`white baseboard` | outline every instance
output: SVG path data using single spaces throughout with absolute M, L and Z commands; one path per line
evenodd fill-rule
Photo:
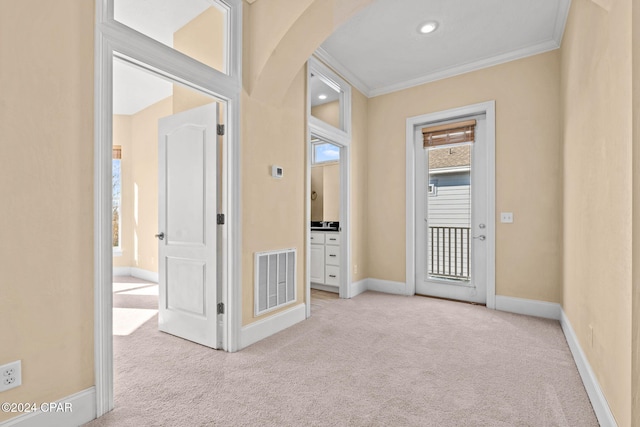
M 155 283 L 159 283 L 159 276 L 158 272 L 154 272 L 134 267 L 132 267 L 131 270 L 131 276 L 148 281 Z
M 113 267 L 113 276 L 131 276 L 131 267 Z
M 142 269 L 135 267 L 113 267 L 113 276 L 130 276 L 155 283 L 159 283 L 159 274 L 148 270 Z
M 495 310 L 504 311 L 513 313 L 533 316 L 557 320 L 560 320 L 562 310 L 560 304 L 548 302 L 496 295 L 495 300 Z
M 49 406 L 52 410 L 47 412 L 39 410 L 35 412 L 27 413 L 23 414 L 0 423 L 0 427 L 61 427 L 78 426 L 83 425 L 96 418 L 96 394 L 95 387 L 92 387 L 62 399 L 55 402 L 61 410 L 60 412 L 55 412 L 56 406 Z M 70 404 L 71 411 L 61 412 L 65 404 Z
M 372 291 L 387 293 L 391 294 L 406 295 L 406 284 L 402 282 L 389 281 L 385 280 L 369 278 L 366 281 L 366 289 Z
M 357 282 L 351 283 L 350 286 L 350 292 L 349 294 L 351 298 L 352 298 L 368 290 L 367 285 L 367 280 L 369 279 L 364 279 Z
M 300 304 L 287 310 L 268 317 L 241 328 L 238 344 L 238 350 L 242 349 L 261 340 L 290 327 L 297 323 L 306 319 L 306 304 Z
M 313 289 L 321 290 L 323 291 L 335 293 L 339 293 L 339 287 L 337 286 L 321 284 L 311 283 L 310 287 Z
M 560 320 L 561 326 L 586 390 L 599 423 L 601 427 L 617 427 L 617 423 L 602 391 L 595 375 L 580 345 L 577 337 L 565 313 L 561 309 L 561 316 Z

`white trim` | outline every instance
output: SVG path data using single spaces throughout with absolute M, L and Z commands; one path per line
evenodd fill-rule
M 155 283 L 159 283 L 159 273 L 135 267 L 113 267 L 113 276 L 129 276 Z
M 309 108 L 308 120 L 309 124 L 314 126 L 320 133 L 314 132 L 322 137 L 328 138 L 331 142 L 335 141 L 343 145 L 348 145 L 351 140 L 352 125 L 351 121 L 351 100 L 352 96 L 351 91 L 351 85 L 327 66 L 313 57 L 308 59 L 307 76 L 309 82 L 311 72 L 333 83 L 339 87 L 342 93 L 340 105 L 340 119 L 343 129 L 336 128 L 312 116 Z
M 560 321 L 565 337 L 590 400 L 599 423 L 603 427 L 617 427 L 617 423 L 604 395 L 598 381 L 596 376 L 591 367 L 588 360 L 581 347 L 578 339 L 564 310 L 561 310 L 561 316 Z
M 497 295 L 495 298 L 495 309 L 501 311 L 550 319 L 559 320 L 561 319 L 561 304 L 542 301 Z
M 318 283 L 311 283 L 311 289 L 315 289 L 333 293 L 339 294 L 339 286 L 330 285 Z
M 96 0 L 94 87 L 94 362 L 96 413 L 97 418 L 113 409 L 113 383 L 112 286 L 113 262 L 111 227 L 109 223 L 111 216 L 112 197 L 111 170 L 106 170 L 112 159 L 112 143 L 107 144 L 102 141 L 112 141 L 112 77 L 113 71 L 112 48 L 102 33 L 101 26 L 108 16 L 113 16 L 113 4 L 105 0 Z
M 27 413 L 23 414 L 0 423 L 0 427 L 55 427 L 78 426 L 87 423 L 96 418 L 96 392 L 95 387 L 91 387 L 82 391 L 66 397 L 55 402 L 62 404 L 71 403 L 71 412 L 43 412 L 39 410 L 35 412 Z
M 407 287 L 406 283 L 384 280 L 380 279 L 368 278 L 366 281 L 366 286 L 367 290 L 372 291 L 380 292 L 390 294 L 407 295 Z
M 288 328 L 301 321 L 305 320 L 306 316 L 306 308 L 304 303 L 303 303 L 289 309 L 263 319 L 241 328 L 239 339 L 238 341 L 239 345 L 238 349 L 242 349 L 281 331 Z
M 368 290 L 367 283 L 368 279 L 362 279 L 362 280 L 350 284 L 350 294 L 351 298 L 352 298 L 358 295 L 367 291 Z
M 553 37 L 558 46 L 561 46 L 564 33 L 568 17 L 571 3 L 571 0 L 560 0 L 558 4 L 558 11 L 556 16 L 556 20 Z
M 113 276 L 129 276 L 155 283 L 159 283 L 159 273 L 134 267 L 113 267 Z
M 366 96 L 369 98 L 370 88 L 365 84 L 353 73 L 349 70 L 334 57 L 323 48 L 319 46 L 313 54 L 317 59 L 321 61 L 343 77 L 350 84 Z
M 113 276 L 131 276 L 131 267 L 113 267 Z
M 147 270 L 142 269 L 135 267 L 131 267 L 131 276 L 144 280 L 155 283 L 159 283 L 159 276 L 158 272 L 154 272 Z
M 478 114 L 486 114 L 486 133 L 485 138 L 487 154 L 487 216 L 488 220 L 486 225 L 487 245 L 486 302 L 487 308 L 494 309 L 495 305 L 495 184 L 495 100 L 485 102 L 408 118 L 406 122 L 405 150 L 406 172 L 406 211 L 406 264 L 405 275 L 407 295 L 414 295 L 416 288 L 415 278 L 416 272 L 415 256 L 416 250 L 416 242 L 415 235 L 416 223 L 415 184 L 416 168 L 415 164 L 416 128 L 430 122 L 442 121 L 453 118 Z
M 417 78 L 377 88 L 373 88 L 369 93 L 370 98 L 406 89 L 428 83 L 487 68 L 520 59 L 557 49 L 561 46 L 554 40 L 551 39 L 544 42 L 517 50 L 497 55 L 461 65 L 430 73 Z
M 229 50 L 228 75 L 212 69 L 185 55 L 180 53 L 113 20 L 113 0 L 95 0 L 96 8 L 95 38 L 94 135 L 94 358 L 96 413 L 98 417 L 113 409 L 112 287 L 113 273 L 111 233 L 111 205 L 112 79 L 113 58 L 117 57 L 158 73 L 227 102 L 225 149 L 226 155 L 223 166 L 226 173 L 222 197 L 222 213 L 226 212 L 228 220 L 221 232 L 221 275 L 223 283 L 219 292 L 219 301 L 227 305 L 226 313 L 218 316 L 220 347 L 228 351 L 236 351 L 242 320 L 240 198 L 240 115 L 242 60 L 242 0 L 219 0 L 229 7 Z
M 351 298 L 351 289 L 349 285 L 351 281 L 350 208 L 351 198 L 350 179 L 351 172 L 350 153 L 352 120 L 351 107 L 352 88 L 349 84 L 322 63 L 312 57 L 307 64 L 307 81 L 310 81 L 312 72 L 325 78 L 339 86 L 342 92 L 341 105 L 341 120 L 344 130 L 336 128 L 312 116 L 309 89 L 306 94 L 307 128 L 307 135 L 306 188 L 305 195 L 306 222 L 305 261 L 306 268 L 305 281 L 305 301 L 310 302 L 310 229 L 311 207 L 310 202 L 311 184 L 311 170 L 313 157 L 311 140 L 314 135 L 325 142 L 329 142 L 340 147 L 340 232 L 344 237 L 341 242 L 340 259 L 340 278 L 339 294 L 340 298 Z M 306 318 L 311 316 L 310 304 L 307 304 Z

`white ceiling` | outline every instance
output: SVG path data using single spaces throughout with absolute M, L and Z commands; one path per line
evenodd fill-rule
M 390 92 L 554 49 L 559 47 L 571 0 L 375 0 L 372 5 L 366 8 L 332 34 L 322 45 L 316 54 L 368 96 L 374 96 Z M 439 28 L 431 34 L 423 35 L 416 32 L 419 24 L 433 20 L 439 22 Z

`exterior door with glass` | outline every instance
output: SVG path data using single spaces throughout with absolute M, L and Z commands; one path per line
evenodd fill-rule
M 428 124 L 416 131 L 416 293 L 426 295 L 478 303 L 486 304 L 487 241 L 490 237 L 486 231 L 488 218 L 487 205 L 488 196 L 487 153 L 485 140 L 486 120 L 484 115 L 478 115 Z

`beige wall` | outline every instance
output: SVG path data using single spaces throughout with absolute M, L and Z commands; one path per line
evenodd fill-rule
M 317 199 L 311 201 L 311 221 L 340 221 L 340 163 L 333 163 L 324 165 L 316 165 L 311 167 L 311 191 L 317 191 Z
M 631 376 L 632 218 L 632 152 L 631 5 L 631 0 L 611 2 L 609 12 L 591 1 L 573 1 L 563 41 L 561 75 L 564 124 L 564 308 L 619 426 L 631 426 Z
M 378 97 L 369 100 L 368 186 L 373 190 L 368 194 L 369 277 L 405 282 L 405 150 L 405 128 L 406 118 L 491 100 L 496 100 L 496 212 L 506 211 L 514 212 L 514 224 L 496 223 L 496 294 L 553 302 L 561 302 L 562 222 L 562 154 L 560 141 L 559 80 L 559 52 L 554 51 Z
M 340 163 L 334 163 L 329 165 L 324 165 L 323 182 L 323 221 L 340 221 Z
M 2 402 L 50 402 L 89 388 L 94 384 L 93 363 L 93 42 L 94 2 L 81 0 L 61 0 L 54 2 L 34 0 L 2 0 L 0 5 L 0 81 L 2 96 L 0 103 L 0 158 L 5 160 L 0 171 L 0 198 L 4 207 L 0 230 L 0 270 L 2 274 L 0 305 L 0 364 L 22 359 L 22 386 L 2 393 Z M 15 415 L 0 412 L 0 422 Z
M 632 251 L 633 255 L 632 300 L 632 380 L 631 385 L 632 397 L 632 426 L 640 426 L 640 196 L 640 147 L 640 0 L 633 0 L 632 7 L 632 54 L 633 62 L 632 66 L 633 98 L 633 138 L 632 142 L 633 160 L 632 168 L 633 172 L 633 245 Z
M 120 219 L 120 238 L 122 255 L 113 257 L 113 267 L 129 267 L 133 265 L 134 241 L 133 237 L 134 221 L 133 210 L 134 204 L 133 173 L 133 146 L 131 138 L 132 136 L 132 117 L 129 115 L 113 115 L 113 146 L 120 145 L 122 150 L 121 153 L 121 196 Z
M 225 53 L 225 25 L 226 15 L 215 7 L 210 7 L 201 14 L 180 29 L 174 33 L 174 48 L 187 55 L 192 57 L 205 64 L 217 70 L 223 71 L 226 64 L 224 63 Z
M 369 149 L 368 132 L 369 101 L 364 95 L 354 88 L 352 92 L 352 137 L 350 149 L 350 215 L 351 265 L 352 281 L 357 282 L 366 278 L 370 277 L 368 267 L 369 259 L 368 202 L 369 181 L 368 176 L 368 153 Z
M 324 191 L 324 168 L 320 167 L 311 167 L 311 192 L 316 194 L 316 198 L 311 200 L 310 204 L 311 212 L 311 221 L 323 221 Z
M 304 268 L 305 262 L 304 237 L 306 228 L 305 211 L 306 200 L 305 187 L 305 172 L 306 156 L 305 132 L 306 70 L 302 67 L 282 103 L 273 105 L 254 99 L 243 90 L 242 139 L 241 167 L 242 171 L 242 270 L 243 326 L 259 319 L 254 316 L 254 252 L 292 248 L 297 248 L 297 303 L 304 302 Z M 285 171 L 282 179 L 271 178 L 271 165 L 281 166 Z
M 339 100 L 331 102 L 316 106 L 311 108 L 311 115 L 315 117 L 336 128 L 340 129 L 340 115 Z

